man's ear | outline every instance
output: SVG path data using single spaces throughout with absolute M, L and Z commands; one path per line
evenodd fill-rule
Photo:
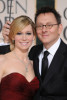
M 59 24 L 59 30 L 58 34 L 60 35 L 61 34 L 63 29 L 63 25 L 61 24 Z

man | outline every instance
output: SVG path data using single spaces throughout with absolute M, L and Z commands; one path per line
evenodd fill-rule
M 9 52 L 10 50 L 10 49 L 9 36 L 8 38 L 9 33 L 10 29 L 9 31 L 11 22 L 9 21 L 8 20 L 4 26 L 3 25 L 2 33 L 4 40 L 4 42 L 0 43 L 0 54 L 5 54 Z
M 60 35 L 62 31 L 61 17 L 57 11 L 55 9 L 47 7 L 44 7 L 42 8 L 36 12 L 35 20 L 36 28 L 36 32 L 38 37 L 42 43 L 42 44 L 34 46 L 30 51 L 29 56 L 32 61 L 33 59 L 34 69 L 35 73 L 38 78 L 40 82 L 40 86 L 39 90 L 34 98 L 34 100 L 67 100 L 67 45 L 63 43 L 64 42 L 60 39 Z M 44 54 L 45 51 L 48 51 L 49 53 L 45 60 L 43 61 L 47 61 L 45 66 L 42 67 L 42 61 Z M 47 71 L 45 68 L 45 70 L 42 68 L 46 66 L 47 64 Z M 42 75 L 43 72 L 44 70 L 44 75 L 43 73 Z M 45 71 L 46 70 L 46 73 Z
M 29 57 L 30 55 L 30 57 L 34 62 L 34 67 L 35 73 L 38 78 L 40 81 L 40 88 L 37 94 L 36 95 L 34 100 L 67 100 L 67 45 L 63 43 L 64 42 L 60 39 L 60 35 L 62 31 L 61 17 L 57 11 L 55 9 L 47 7 L 44 7 L 42 8 L 36 12 L 35 20 L 36 26 L 36 32 L 38 37 L 42 43 L 43 44 L 35 46 L 31 49 Z M 43 81 L 41 77 L 42 73 L 41 69 L 42 71 L 42 59 L 44 54 L 44 50 L 45 51 L 47 50 L 49 53 L 48 57 L 47 55 L 48 61 L 48 71 L 43 73 L 47 73 L 46 74 L 43 79 Z

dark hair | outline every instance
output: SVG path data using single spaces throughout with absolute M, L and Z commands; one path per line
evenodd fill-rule
M 61 17 L 59 13 L 53 8 L 49 7 L 42 7 L 42 8 L 36 11 L 35 18 L 35 24 L 37 20 L 37 18 L 38 16 L 43 13 L 53 13 L 56 19 L 58 24 L 61 24 Z

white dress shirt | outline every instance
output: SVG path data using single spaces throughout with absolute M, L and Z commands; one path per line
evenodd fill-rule
M 2 42 L 1 41 L 0 46 L 9 45 L 10 45 L 10 43 L 6 43 Z
M 54 56 L 56 52 L 59 47 L 61 41 L 60 37 L 55 44 L 50 47 L 47 51 L 50 53 L 47 58 L 48 58 L 48 69 Z M 44 53 L 45 50 L 46 52 L 46 48 L 44 46 L 43 49 L 39 56 L 39 71 L 41 76 L 41 70 L 42 64 L 42 60 Z

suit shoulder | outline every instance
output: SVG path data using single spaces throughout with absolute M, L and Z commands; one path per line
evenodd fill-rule
M 64 52 L 64 56 L 67 56 L 67 43 L 66 45 L 63 41 L 62 44 L 62 48 L 61 46 L 62 52 L 63 54 Z
M 30 51 L 40 49 L 38 48 L 42 45 L 34 45 L 31 49 Z
M 10 52 L 10 45 L 2 45 L 4 46 L 0 46 L 0 54 L 5 54 L 9 52 Z
M 29 53 L 29 56 L 31 60 L 36 57 L 36 56 L 40 49 L 43 49 L 41 48 L 43 47 L 41 43 L 40 45 L 36 45 L 32 47 Z

